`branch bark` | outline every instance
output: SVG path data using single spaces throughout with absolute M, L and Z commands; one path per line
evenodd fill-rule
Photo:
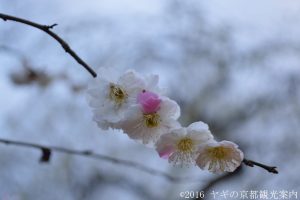
M 279 173 L 276 168 L 278 167 L 273 166 L 269 166 L 255 161 L 244 159 L 243 162 L 246 166 L 252 167 L 257 166 L 262 168 L 266 170 L 271 173 L 277 174 Z
M 64 40 L 51 30 L 52 29 L 57 25 L 56 23 L 52 25 L 44 25 L 40 24 L 21 18 L 0 13 L 0 18 L 4 20 L 5 21 L 12 21 L 21 23 L 38 29 L 45 32 L 46 33 L 56 40 L 60 45 L 61 43 L 62 48 L 69 54 L 81 65 L 95 78 L 97 75 L 95 71 L 78 56 L 70 47 L 67 42 L 64 41 Z

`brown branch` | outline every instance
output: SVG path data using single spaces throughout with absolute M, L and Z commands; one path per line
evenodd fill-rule
M 250 167 L 252 167 L 257 166 L 262 168 L 266 170 L 271 173 L 277 174 L 279 173 L 276 168 L 278 167 L 272 166 L 267 166 L 267 165 L 254 161 L 245 159 L 244 158 L 243 163 L 246 165 Z
M 97 75 L 95 71 L 78 56 L 70 47 L 64 40 L 51 30 L 52 29 L 56 26 L 57 26 L 57 24 L 49 25 L 43 25 L 24 19 L 0 13 L 0 18 L 1 18 L 5 21 L 7 21 L 8 20 L 17 22 L 28 25 L 41 30 L 47 33 L 59 43 L 60 43 L 63 49 L 68 53 L 81 65 L 94 77 L 98 76 Z

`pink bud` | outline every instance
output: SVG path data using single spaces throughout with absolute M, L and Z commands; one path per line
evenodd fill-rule
M 159 109 L 159 105 L 160 107 L 161 100 L 158 95 L 152 92 L 146 91 L 142 91 L 144 92 L 139 93 L 137 99 L 138 103 L 142 105 L 143 111 L 146 114 L 157 112 Z

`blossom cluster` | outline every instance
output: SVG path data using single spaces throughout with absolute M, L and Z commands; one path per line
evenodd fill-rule
M 200 168 L 215 173 L 220 173 L 225 171 L 232 172 L 240 165 L 243 159 L 243 154 L 235 143 L 228 141 L 217 142 L 210 131 L 208 125 L 201 121 L 192 123 L 187 127 L 182 127 L 178 121 L 180 114 L 180 107 L 175 101 L 165 96 L 163 91 L 158 85 L 159 78 L 158 75 L 150 75 L 144 76 L 132 70 L 129 70 L 122 74 L 118 70 L 111 68 L 101 68 L 99 72 L 102 76 L 94 81 L 88 90 L 88 96 L 89 104 L 93 112 L 93 118 L 101 129 L 120 129 L 131 138 L 144 144 L 155 148 L 161 158 L 164 158 L 175 165 L 183 166 L 196 165 Z

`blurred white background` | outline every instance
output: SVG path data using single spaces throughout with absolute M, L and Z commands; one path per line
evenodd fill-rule
M 0 0 L 0 12 L 28 19 L 43 24 L 59 23 L 53 30 L 67 41 L 74 50 L 90 65 L 96 69 L 103 66 L 115 67 L 121 70 L 133 68 L 142 73 L 155 73 L 160 75 L 160 84 L 167 89 L 168 95 L 180 104 L 182 111 L 180 122 L 184 125 L 200 120 L 209 124 L 214 135 L 220 140 L 231 140 L 239 144 L 247 158 L 279 167 L 279 175 L 273 175 L 259 168 L 251 168 L 244 166 L 237 172 L 225 177 L 210 174 L 195 167 L 183 169 L 174 167 L 158 157 L 155 151 L 131 140 L 119 131 L 101 131 L 92 120 L 92 114 L 87 104 L 85 90 L 92 77 L 61 48 L 59 44 L 46 34 L 31 27 L 16 23 L 0 20 L 0 138 L 66 147 L 76 149 L 88 149 L 114 157 L 137 162 L 180 177 L 193 176 L 202 181 L 174 183 L 163 178 L 120 165 L 86 158 L 54 153 L 50 163 L 41 165 L 38 161 L 41 152 L 37 150 L 0 144 L 0 199 L 10 200 L 97 199 L 180 199 L 179 192 L 183 191 L 212 190 L 294 190 L 300 192 L 299 172 L 300 168 L 299 154 L 300 98 L 300 37 L 300 2 L 292 0 L 217 1 L 177 0 L 121 0 L 82 1 L 71 0 L 34 1 Z

